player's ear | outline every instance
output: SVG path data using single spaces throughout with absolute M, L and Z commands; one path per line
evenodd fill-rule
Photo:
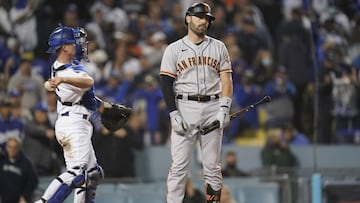
M 64 44 L 65 45 L 61 45 L 61 49 L 64 50 L 66 50 L 66 45 Z
M 189 15 L 188 14 L 185 18 L 186 24 L 190 24 L 189 23 L 191 20 L 191 16 Z

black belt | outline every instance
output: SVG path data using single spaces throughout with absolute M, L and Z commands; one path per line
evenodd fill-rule
M 188 95 L 186 99 L 186 96 L 180 94 L 175 97 L 178 99 L 185 99 L 194 101 L 203 102 L 207 102 L 211 100 L 214 100 L 219 99 L 219 95 L 211 95 L 213 96 L 207 95 Z
M 86 120 L 88 119 L 88 115 L 86 114 L 82 114 L 82 118 Z M 62 113 L 61 116 L 69 116 L 69 112 L 64 112 L 66 113 Z
M 59 100 L 61 104 L 65 106 L 81 105 L 82 105 L 82 102 L 81 101 L 76 103 L 70 102 L 62 102 L 58 97 L 58 102 Z

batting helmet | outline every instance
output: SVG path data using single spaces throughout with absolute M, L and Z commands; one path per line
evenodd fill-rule
M 87 59 L 87 39 L 86 41 L 87 34 L 83 28 L 74 28 L 63 26 L 60 23 L 50 35 L 48 40 L 49 48 L 46 53 L 50 53 L 54 54 L 62 45 L 69 44 L 75 44 L 76 46 L 76 51 L 74 59 L 78 61 L 82 59 L 88 60 Z
M 215 18 L 211 13 L 211 7 L 206 3 L 195 3 L 192 5 L 187 9 L 185 17 L 188 16 L 205 15 L 209 17 L 209 23 L 211 24 L 212 21 L 216 19 Z M 187 25 L 186 18 L 185 20 L 185 24 Z

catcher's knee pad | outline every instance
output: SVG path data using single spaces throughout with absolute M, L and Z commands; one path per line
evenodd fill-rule
M 221 190 L 216 191 L 208 184 L 206 184 L 206 202 L 209 203 L 220 203 L 221 191 Z
M 56 178 L 61 184 L 57 189 L 55 192 L 47 202 L 50 203 L 62 203 L 70 194 L 74 188 L 78 188 L 82 186 L 85 183 L 87 175 L 86 170 L 86 166 L 77 166 L 65 172 L 67 174 L 62 174 L 61 177 L 60 176 Z
M 95 199 L 95 196 L 98 183 L 99 185 L 100 180 L 104 178 L 104 172 L 101 166 L 97 164 L 96 166 L 88 170 L 88 180 L 86 188 L 86 199 L 85 203 L 93 203 Z

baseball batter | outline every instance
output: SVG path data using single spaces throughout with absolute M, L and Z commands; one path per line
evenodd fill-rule
M 230 60 L 228 52 L 224 44 L 220 41 L 206 35 L 206 32 L 215 18 L 211 13 L 211 9 L 209 5 L 205 3 L 195 3 L 186 10 L 185 23 L 188 27 L 188 32 L 186 36 L 171 44 L 167 47 L 162 58 L 160 74 L 162 90 L 169 110 L 172 129 L 171 138 L 171 151 L 172 161 L 167 180 L 167 203 L 181 203 L 184 197 L 185 183 L 187 174 L 187 170 L 196 141 L 199 140 L 201 151 L 207 203 L 219 203 L 221 194 L 222 183 L 221 166 L 221 148 L 223 129 L 229 122 L 229 115 L 232 99 L 232 72 Z M 209 124 L 218 119 L 220 123 L 220 128 L 215 130 L 204 136 L 199 135 L 199 129 Z
M 79 63 L 73 63 L 74 61 L 79 62 L 86 57 L 86 34 L 84 30 L 80 28 L 75 28 L 65 27 L 60 24 L 49 36 L 49 43 L 50 47 L 48 53 L 56 54 L 57 57 L 52 66 L 52 76 L 48 81 L 46 87 L 50 90 L 54 90 L 58 98 L 57 106 L 58 118 L 55 125 L 56 138 L 63 148 L 67 171 L 63 173 L 51 182 L 47 189 L 38 202 L 41 203 L 60 203 L 64 201 L 71 192 L 75 189 L 74 203 L 89 203 L 94 201 L 95 193 L 98 182 L 103 175 L 102 169 L 97 163 L 91 140 L 93 128 L 89 120 L 91 113 L 97 109 L 97 102 L 95 98 L 93 85 L 94 81 L 86 72 L 83 65 Z

